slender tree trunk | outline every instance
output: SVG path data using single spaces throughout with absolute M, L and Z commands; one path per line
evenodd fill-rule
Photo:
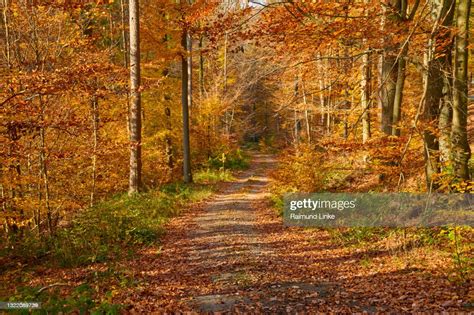
M 2 209 L 4 217 L 4 228 L 5 234 L 7 234 L 9 233 L 9 229 L 8 224 L 7 214 L 6 197 L 4 190 L 4 188 L 2 184 L 0 184 L 0 197 L 4 200 L 2 203 Z
M 204 84 L 204 63 L 205 63 L 203 54 L 202 49 L 203 51 L 203 43 L 204 39 L 203 36 L 201 36 L 199 42 L 199 95 L 201 100 L 203 99 L 204 91 L 205 91 Z
M 457 5 L 456 18 L 457 33 L 455 39 L 454 62 L 454 84 L 453 107 L 453 116 L 451 137 L 452 143 L 452 148 L 454 172 L 457 178 L 465 180 L 470 179 L 468 164 L 471 154 L 467 134 L 468 93 L 468 56 L 469 34 L 469 23 L 471 0 L 459 0 Z
M 331 131 L 331 124 L 332 116 L 331 116 L 333 104 L 332 85 L 330 85 L 329 88 L 329 93 L 327 105 L 327 109 L 326 126 L 326 131 L 327 135 L 330 135 Z
M 120 0 L 121 14 L 121 27 L 122 47 L 123 57 L 124 67 L 127 68 L 129 67 L 129 57 L 128 50 L 127 48 L 129 44 L 128 41 L 126 27 L 127 23 L 126 22 L 126 15 L 125 0 Z
M 325 113 L 326 103 L 324 93 L 325 86 L 323 77 L 319 81 L 319 87 L 320 91 L 319 95 L 320 101 L 320 113 L 321 119 L 320 117 L 321 125 L 324 125 L 325 118 Z
M 302 89 L 303 99 L 303 103 L 305 107 L 305 114 L 306 130 L 308 143 L 311 143 L 311 129 L 310 124 L 309 113 L 308 104 L 306 96 L 305 85 L 303 79 L 302 80 Z
M 441 166 L 442 168 L 450 162 L 451 156 L 451 129 L 453 112 L 452 109 L 452 78 L 445 76 L 444 79 L 444 85 L 443 92 L 445 95 L 440 108 L 439 125 L 438 123 L 439 131 L 439 150 Z M 452 73 L 451 56 L 449 58 L 449 66 L 446 68 L 450 70 L 448 73 Z
M 390 135 L 392 130 L 393 118 L 393 107 L 395 98 L 396 90 L 396 84 L 398 71 L 397 70 L 396 57 L 390 56 L 384 56 L 384 60 L 382 69 L 383 73 L 383 81 L 384 79 L 383 88 L 382 109 L 381 128 L 384 133 Z
M 48 171 L 46 157 L 46 149 L 45 128 L 44 124 L 45 120 L 45 106 L 41 96 L 39 96 L 39 100 L 41 109 L 41 115 L 40 117 L 42 125 L 39 132 L 40 136 L 40 152 L 39 156 L 40 168 L 40 176 L 42 180 L 44 187 L 45 204 L 47 220 L 48 228 L 50 234 L 53 234 L 53 221 L 50 203 L 50 192 Z
M 396 136 L 400 136 L 401 132 L 399 124 L 401 120 L 403 93 L 405 81 L 406 73 L 406 62 L 405 58 L 407 53 L 407 47 L 404 47 L 399 58 L 397 68 L 397 77 L 395 93 L 393 108 L 392 127 L 392 135 Z
M 126 13 L 125 0 L 120 0 L 121 14 L 121 28 L 122 46 L 123 60 L 124 66 L 127 70 L 129 67 L 129 53 L 128 49 L 129 45 L 129 42 L 127 34 L 127 18 Z M 130 94 L 127 90 L 126 104 L 127 112 L 130 113 Z M 127 131 L 130 136 L 130 118 L 128 114 L 126 117 Z
M 294 144 L 297 145 L 299 141 L 298 123 L 297 110 L 295 106 L 294 111 Z
M 228 64 L 227 66 L 228 60 L 228 33 L 226 32 L 224 36 L 224 46 L 223 67 L 223 88 L 225 94 L 227 90 L 228 72 Z M 230 132 L 231 132 L 229 124 L 229 110 L 226 108 L 224 115 L 225 115 L 225 121 L 226 127 L 225 125 L 227 135 L 230 136 Z
M 371 136 L 370 121 L 370 105 L 371 101 L 370 99 L 371 93 L 370 84 L 371 76 L 370 53 L 368 52 L 363 56 L 362 63 L 362 70 L 361 91 L 361 95 L 362 119 L 362 139 L 363 143 L 367 142 Z
M 192 116 L 192 111 L 193 107 L 192 96 L 193 91 L 192 87 L 193 67 L 193 60 L 192 56 L 193 52 L 193 47 L 192 45 L 193 43 L 191 35 L 188 30 L 187 47 L 187 76 L 188 104 L 191 118 Z
M 8 18 L 8 0 L 3 0 L 3 17 L 5 36 L 5 54 L 8 68 L 11 68 L 11 63 L 10 50 L 11 52 L 10 43 L 9 25 Z
M 227 89 L 227 75 L 228 77 L 227 70 L 227 63 L 228 45 L 228 36 L 227 31 L 224 36 L 224 48 L 223 73 L 223 81 L 224 91 L 228 90 Z
M 139 8 L 138 0 L 129 0 L 129 13 L 130 35 L 130 166 L 129 189 L 129 195 L 131 195 L 139 192 L 142 184 L 141 181 L 142 164 L 141 155 L 141 130 L 142 126 L 140 81 L 141 81 L 140 68 L 140 63 Z
M 406 59 L 408 51 L 408 43 L 404 43 L 402 49 L 399 54 L 398 58 L 397 73 L 397 78 L 395 95 L 393 109 L 392 135 L 397 136 L 401 136 L 401 130 L 399 125 L 401 120 L 402 108 L 403 95 L 406 75 Z M 417 4 L 412 8 L 412 12 L 408 14 L 408 0 L 401 0 L 400 7 L 399 18 L 400 22 L 405 21 L 412 19 L 417 9 Z
M 169 107 L 165 108 L 166 123 L 167 133 L 165 139 L 165 151 L 167 159 L 168 174 L 168 178 L 171 179 L 172 169 L 173 171 L 174 165 L 173 150 L 172 145 L 172 141 L 171 134 L 172 130 L 171 121 L 171 111 Z
M 321 126 L 323 126 L 324 128 L 326 104 L 325 89 L 326 89 L 325 84 L 325 78 L 324 76 L 325 72 L 324 65 L 321 58 L 321 54 L 322 53 L 318 52 L 317 57 L 317 70 L 319 73 L 319 88 L 320 110 L 320 118 Z
M 190 54 L 189 48 L 190 36 L 188 31 L 184 29 L 182 36 L 182 46 L 183 50 L 182 59 L 182 104 L 183 126 L 183 175 L 185 183 L 191 183 L 192 181 L 191 163 L 190 154 L 190 144 L 189 121 L 190 93 L 189 87 L 190 75 L 189 58 L 188 54 Z
M 298 76 L 295 77 L 294 86 L 294 102 L 296 103 L 294 106 L 294 141 L 295 145 L 299 143 L 299 126 L 298 111 L 297 106 L 299 102 L 299 80 Z
M 91 181 L 92 179 L 90 198 L 90 206 L 93 207 L 95 200 L 97 172 L 97 150 L 98 146 L 99 128 L 99 117 L 98 100 L 97 96 L 94 95 L 91 100 L 91 111 L 93 138 L 93 151 L 91 159 L 92 159 L 92 168 Z

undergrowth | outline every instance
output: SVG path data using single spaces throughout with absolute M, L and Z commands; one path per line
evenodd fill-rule
M 218 154 L 211 156 L 208 160 L 205 166 L 210 169 L 219 170 L 240 170 L 247 169 L 249 166 L 250 159 L 247 153 L 239 149 L 221 149 Z
M 133 285 L 133 281 L 114 270 L 99 274 L 95 272 L 90 275 L 86 282 L 66 289 L 60 287 L 43 290 L 39 287 L 24 286 L 20 285 L 29 281 L 29 276 L 32 266 L 42 265 L 48 268 L 77 268 L 101 262 L 113 270 L 116 262 L 122 259 L 133 258 L 138 249 L 149 246 L 156 246 L 165 231 L 164 224 L 172 217 L 177 216 L 184 205 L 207 198 L 212 192 L 217 182 L 231 180 L 232 176 L 230 170 L 207 168 L 194 173 L 195 184 L 174 183 L 130 197 L 125 193 L 117 195 L 77 214 L 71 221 L 58 228 L 53 236 L 38 236 L 34 231 L 21 236 L 11 237 L 0 253 L 3 261 L 7 262 L 0 267 L 5 286 L 9 282 L 5 276 L 9 274 L 17 274 L 15 292 L 3 288 L 0 292 L 0 301 L 42 301 L 42 309 L 33 311 L 39 314 L 78 312 L 82 314 L 114 314 L 119 312 L 121 306 L 108 301 L 96 300 L 100 296 L 113 296 L 113 291 L 92 287 L 93 282 L 97 285 L 111 282 L 117 285 Z M 102 279 L 96 279 L 99 275 Z M 28 314 L 28 310 L 22 313 Z
M 318 146 L 311 146 L 302 144 L 296 149 L 292 149 L 280 158 L 279 166 L 273 174 L 272 194 L 270 198 L 278 215 L 283 216 L 284 208 L 284 197 L 285 193 L 304 192 L 312 193 L 335 192 L 386 192 L 394 189 L 390 182 L 374 181 L 368 185 L 369 180 L 377 177 L 382 178 L 377 174 L 389 174 L 386 167 L 379 167 L 369 163 L 366 167 L 360 164 L 361 160 L 357 152 L 346 155 L 336 152 L 330 152 L 326 149 Z M 474 266 L 473 245 L 474 229 L 470 227 L 456 227 L 444 226 L 442 227 L 418 228 L 359 227 L 324 228 L 329 234 L 334 243 L 344 247 L 354 247 L 366 250 L 388 251 L 395 255 L 406 253 L 415 248 L 430 248 L 451 257 L 451 266 L 445 270 L 449 280 L 463 282 L 470 281 L 473 276 Z M 418 176 L 412 176 L 421 181 Z

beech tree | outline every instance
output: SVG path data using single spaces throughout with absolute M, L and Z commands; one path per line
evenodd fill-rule
M 130 164 L 129 187 L 129 194 L 137 193 L 141 189 L 142 165 L 142 139 L 141 134 L 142 122 L 140 81 L 141 83 L 140 66 L 140 40 L 139 5 L 138 0 L 129 0 L 130 49 L 130 108 L 129 112 L 130 132 Z
M 425 164 L 427 185 L 428 189 L 436 189 L 437 185 L 433 183 L 433 175 L 439 173 L 441 169 L 439 150 L 442 136 L 437 137 L 437 132 L 435 132 L 436 124 L 439 121 L 441 136 L 449 125 L 450 127 L 449 114 L 451 104 L 450 97 L 451 87 L 450 89 L 451 57 L 452 43 L 449 38 L 454 15 L 454 7 L 455 1 L 451 0 L 437 0 L 431 2 L 431 18 L 433 22 L 433 26 L 428 41 L 428 50 L 425 55 L 425 64 L 426 72 L 424 76 L 425 92 L 422 117 L 426 127 L 424 133 L 424 146 Z
M 183 28 L 181 42 L 182 47 L 181 66 L 182 101 L 182 113 L 183 135 L 183 175 L 185 183 L 191 183 L 192 181 L 191 159 L 190 152 L 190 125 L 189 110 L 192 103 L 192 56 L 191 58 L 192 50 L 192 39 L 187 25 L 185 21 L 183 21 Z
M 471 0 L 459 0 L 456 9 L 456 29 L 454 56 L 454 72 L 453 95 L 453 112 L 451 136 L 453 161 L 454 171 L 457 178 L 466 180 L 470 178 L 468 163 L 471 155 L 467 134 L 468 97 L 468 59 L 469 53 L 468 49 L 469 43 L 469 22 L 471 7 Z

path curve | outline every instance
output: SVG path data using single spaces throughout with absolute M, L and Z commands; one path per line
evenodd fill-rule
M 327 230 L 291 228 L 284 227 L 280 218 L 272 208 L 269 199 L 269 172 L 276 166 L 276 158 L 271 155 L 252 153 L 251 168 L 238 174 L 235 181 L 223 184 L 218 192 L 212 198 L 192 207 L 170 222 L 160 250 L 153 248 L 140 254 L 138 258 L 123 267 L 134 274 L 135 286 L 124 296 L 117 297 L 119 303 L 129 305 L 128 313 L 245 313 L 290 314 L 331 312 L 354 313 L 392 312 L 403 313 L 417 311 L 432 312 L 473 310 L 466 302 L 469 298 L 470 285 L 458 285 L 448 282 L 443 271 L 443 259 L 429 265 L 423 258 L 411 267 L 401 266 L 398 258 L 391 249 L 377 250 L 350 247 L 335 243 Z

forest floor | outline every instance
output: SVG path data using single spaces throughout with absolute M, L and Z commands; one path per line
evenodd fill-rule
M 459 283 L 448 279 L 446 267 L 452 265 L 451 257 L 423 248 L 412 248 L 408 251 L 397 251 L 398 243 L 388 244 L 382 248 L 368 245 L 361 247 L 347 246 L 337 243 L 328 230 L 292 228 L 285 227 L 270 202 L 270 173 L 276 164 L 275 156 L 253 152 L 250 168 L 235 175 L 235 180 L 224 184 L 213 197 L 190 207 L 180 216 L 171 220 L 159 248 L 153 247 L 141 252 L 137 257 L 122 264 L 122 268 L 134 275 L 134 286 L 114 293 L 113 302 L 127 305 L 126 310 L 132 313 L 143 313 L 171 311 L 192 311 L 200 313 L 221 312 L 263 312 L 267 313 L 284 312 L 344 312 L 473 311 L 473 290 L 469 282 Z

